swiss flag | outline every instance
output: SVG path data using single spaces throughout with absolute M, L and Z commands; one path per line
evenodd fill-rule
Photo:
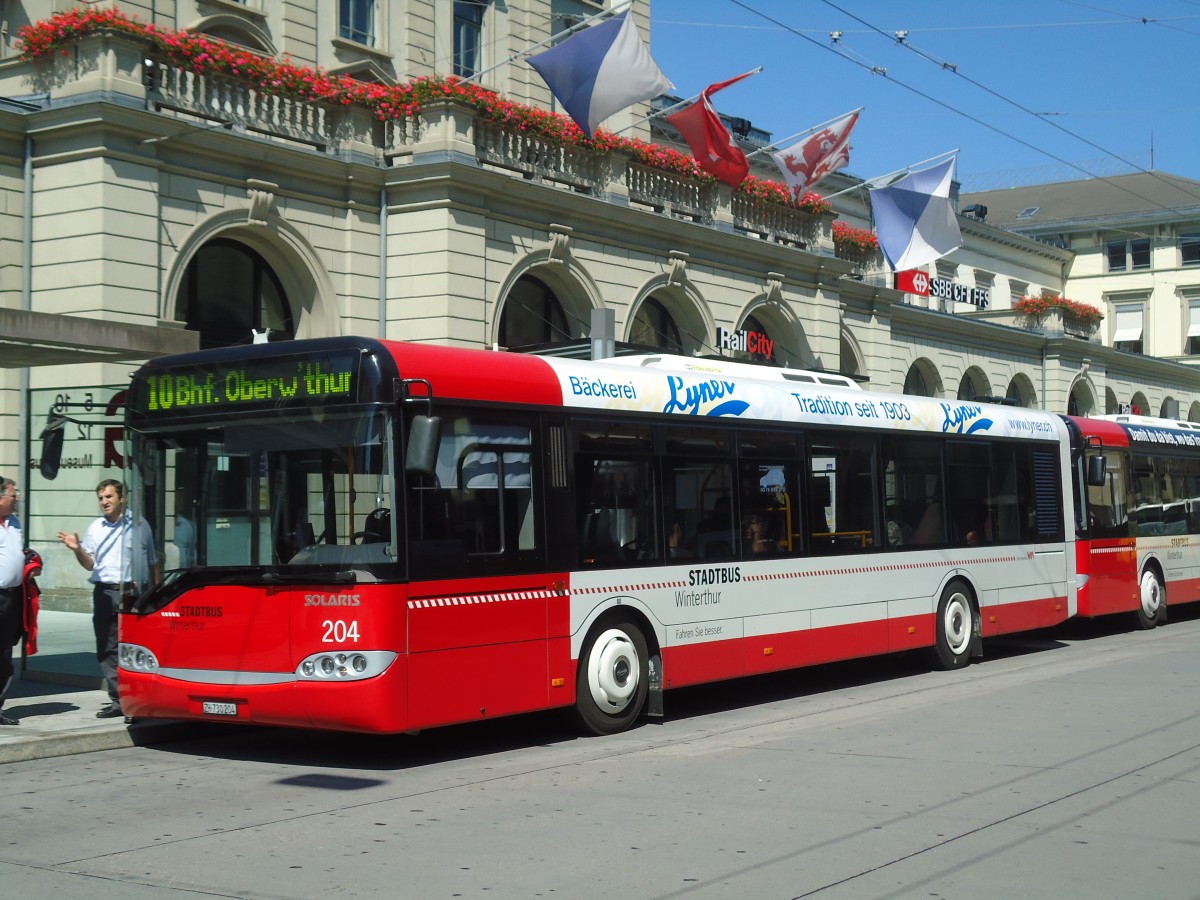
M 755 73 L 751 71 L 726 81 L 711 85 L 702 92 L 698 101 L 666 118 L 677 128 L 689 146 L 700 168 L 733 187 L 739 186 L 749 172 L 749 164 L 745 154 L 737 145 L 734 139 L 723 125 L 710 100 L 711 95 Z

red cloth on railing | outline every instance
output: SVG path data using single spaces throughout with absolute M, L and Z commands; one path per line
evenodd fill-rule
M 26 562 L 24 570 L 23 583 L 24 592 L 23 619 L 25 642 L 25 656 L 31 656 L 37 654 L 37 619 L 40 606 L 40 591 L 34 578 L 42 572 L 42 559 L 36 551 L 26 549 Z

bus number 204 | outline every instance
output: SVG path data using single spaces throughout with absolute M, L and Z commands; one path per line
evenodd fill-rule
M 357 621 L 346 622 L 341 620 L 325 620 L 323 624 L 324 632 L 321 642 L 328 643 L 344 643 L 348 641 L 359 642 L 359 634 Z

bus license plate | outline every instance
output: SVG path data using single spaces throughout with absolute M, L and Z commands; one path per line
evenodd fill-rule
M 237 704 L 229 702 L 222 702 L 204 701 L 202 705 L 203 714 L 226 716 L 237 716 Z

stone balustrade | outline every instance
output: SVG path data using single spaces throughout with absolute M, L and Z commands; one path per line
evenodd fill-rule
M 154 56 L 144 42 L 122 33 L 102 32 L 81 37 L 66 54 L 32 64 L 20 78 L 51 101 L 93 95 L 289 143 L 339 157 L 360 159 L 382 166 L 416 165 L 449 155 L 522 178 L 733 233 L 747 235 L 830 257 L 837 256 L 831 237 L 832 215 L 816 215 L 737 193 L 725 184 L 704 182 L 637 162 L 622 151 L 597 153 L 589 148 L 566 146 L 531 132 L 512 130 L 480 117 L 471 105 L 452 99 L 424 105 L 419 119 L 381 122 L 367 108 L 301 100 L 263 91 L 249 81 L 226 75 L 203 74 Z M 15 80 L 12 72 L 0 74 L 0 89 Z M 864 259 L 861 273 L 872 268 Z M 9 90 L 14 96 L 28 91 Z
M 1099 322 L 1094 325 L 1083 324 L 1064 315 L 1062 309 L 1052 308 L 1040 316 L 1026 316 L 1013 313 L 1013 324 L 1050 337 L 1068 336 L 1088 341 L 1099 342 Z
M 310 145 L 325 151 L 333 142 L 333 118 L 328 107 L 256 90 L 251 84 L 217 76 L 196 73 L 185 68 L 155 62 L 148 72 L 148 99 L 160 111 L 184 113 L 201 119 L 228 124 L 243 130 Z

